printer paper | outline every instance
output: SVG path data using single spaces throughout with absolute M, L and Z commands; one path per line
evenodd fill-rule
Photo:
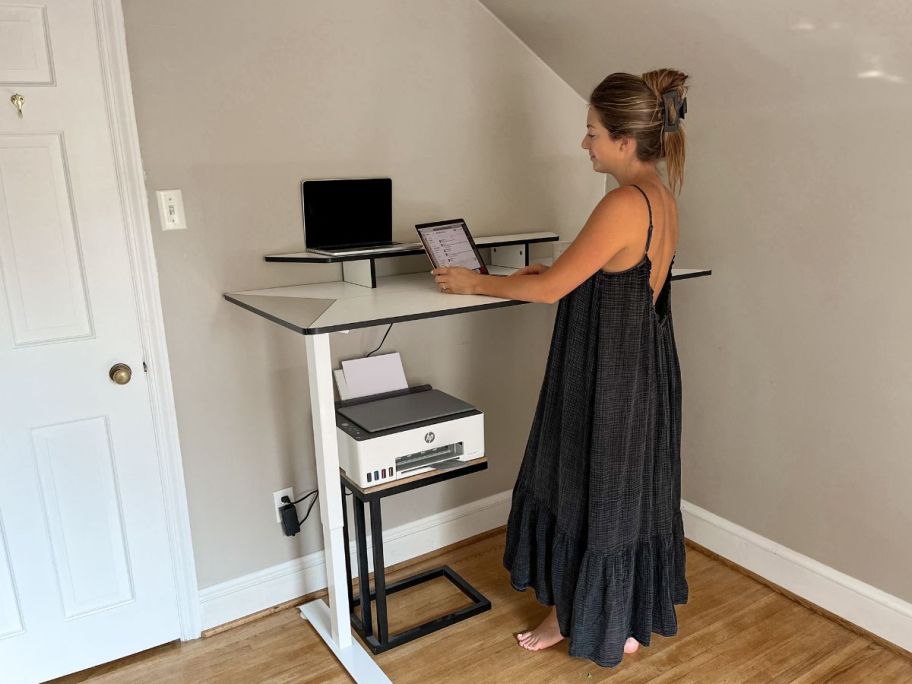
M 351 398 L 346 384 L 344 372 L 341 368 L 333 371 L 336 382 L 340 400 L 345 400 Z
M 342 361 L 342 365 L 349 397 L 354 398 L 366 396 L 408 388 L 401 357 L 398 351 L 383 355 Z

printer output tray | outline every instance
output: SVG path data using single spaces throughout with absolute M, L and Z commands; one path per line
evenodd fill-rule
M 438 390 L 428 390 L 375 400 L 338 408 L 338 412 L 368 432 L 378 432 L 408 425 L 419 422 L 438 419 L 475 410 L 472 405 Z

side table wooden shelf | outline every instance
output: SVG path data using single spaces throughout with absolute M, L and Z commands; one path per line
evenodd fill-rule
M 424 473 L 412 477 L 363 489 L 340 469 L 342 497 L 344 551 L 351 625 L 375 655 L 491 609 L 491 602 L 451 568 L 445 565 L 416 573 L 387 585 L 385 575 L 380 502 L 384 497 L 487 469 L 487 459 L 482 457 L 455 468 Z M 390 636 L 388 628 L 387 595 L 434 579 L 445 576 L 473 602 L 469 605 Z M 359 580 L 359 596 L 353 596 L 351 561 L 348 541 L 348 517 L 345 501 L 346 490 L 352 493 L 355 522 Z M 365 502 L 370 506 L 371 535 L 373 544 L 374 590 L 370 589 L 365 518 L 364 512 Z M 372 607 L 376 603 L 376 633 L 373 628 Z M 360 617 L 354 608 L 361 606 Z

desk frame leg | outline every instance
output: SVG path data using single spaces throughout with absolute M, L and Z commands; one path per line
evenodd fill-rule
M 361 645 L 352 639 L 345 559 L 345 552 L 348 542 L 344 535 L 343 502 L 339 488 L 339 467 L 329 334 L 325 333 L 305 337 L 314 437 L 319 503 L 324 539 L 324 553 L 329 601 L 328 606 L 318 599 L 302 606 L 300 610 L 303 617 L 309 620 L 342 664 L 357 682 L 386 682 L 390 681 Z

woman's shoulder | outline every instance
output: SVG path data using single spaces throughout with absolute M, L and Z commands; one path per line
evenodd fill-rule
M 643 202 L 643 196 L 641 191 L 634 185 L 623 185 L 615 188 L 605 194 L 599 203 L 600 204 L 604 203 L 608 205 L 627 206 L 633 206 L 634 204 Z
M 649 210 L 652 205 L 652 199 L 648 205 L 644 198 L 643 191 L 650 193 L 650 189 L 638 190 L 636 186 L 630 185 L 624 185 L 616 188 L 606 193 L 593 210 L 593 219 L 608 226 L 615 231 L 630 232 L 632 237 L 644 226 L 648 225 Z
M 598 204 L 606 211 L 618 211 L 628 214 L 647 214 L 650 210 L 655 218 L 660 215 L 677 217 L 677 204 L 674 194 L 660 182 L 637 185 L 627 185 L 616 188 L 606 194 Z

